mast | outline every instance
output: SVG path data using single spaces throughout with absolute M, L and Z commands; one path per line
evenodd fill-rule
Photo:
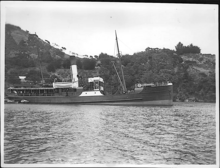
M 38 56 L 38 57 L 40 65 L 40 69 L 42 81 L 43 84 L 45 82 L 44 79 L 42 71 L 41 62 L 40 54 L 39 49 L 37 46 Z
M 116 30 L 115 29 L 116 40 L 118 53 L 119 61 L 122 75 L 122 80 L 124 88 L 123 86 L 123 92 L 126 93 L 127 91 L 125 82 L 124 75 L 121 62 L 121 55 L 120 54 L 118 42 Z
M 41 83 L 45 83 L 42 71 L 41 63 L 41 59 L 40 56 L 41 58 L 40 53 L 39 45 L 37 43 L 35 47 L 37 48 L 37 50 L 38 58 L 40 66 L 41 77 L 42 79 L 41 78 Z M 35 31 L 35 34 L 32 36 L 36 36 L 34 37 L 39 40 L 39 38 L 36 33 Z M 35 40 L 35 42 L 36 42 L 36 41 Z
M 116 68 L 114 64 L 114 62 L 112 62 L 114 68 L 118 77 L 121 87 L 122 86 L 124 92 L 124 86 L 121 80 Z

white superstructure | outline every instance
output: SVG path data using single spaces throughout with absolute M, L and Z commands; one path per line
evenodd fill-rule
M 75 88 L 79 87 L 78 86 L 78 79 L 77 75 L 78 75 L 77 69 L 77 65 L 71 65 L 70 69 L 71 67 L 72 81 L 72 82 Z
M 104 90 L 104 82 L 102 78 L 100 77 L 95 77 L 91 78 L 88 78 L 88 82 L 90 83 L 90 89 L 92 90 L 87 91 L 83 91 L 80 96 L 103 96 L 102 90 L 103 92 Z

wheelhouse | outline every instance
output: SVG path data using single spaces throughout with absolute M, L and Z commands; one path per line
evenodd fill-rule
M 99 91 L 97 90 L 101 91 L 104 91 L 104 82 L 102 78 L 100 77 L 94 77 L 92 78 L 88 78 L 88 81 L 90 85 L 90 90 Z

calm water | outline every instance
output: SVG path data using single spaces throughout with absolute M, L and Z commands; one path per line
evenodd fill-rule
M 216 164 L 216 141 L 215 104 L 189 103 L 179 103 L 171 107 L 125 107 L 121 106 L 65 105 L 40 105 L 18 104 L 5 104 L 4 160 L 5 164 L 33 164 L 37 163 L 50 164 L 116 164 Z

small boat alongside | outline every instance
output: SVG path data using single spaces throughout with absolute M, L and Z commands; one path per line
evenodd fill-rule
M 28 100 L 24 100 L 24 99 L 19 102 L 21 103 L 29 103 L 29 101 Z
M 4 101 L 6 103 L 15 103 L 15 101 L 13 100 L 11 100 L 7 98 L 5 98 Z

